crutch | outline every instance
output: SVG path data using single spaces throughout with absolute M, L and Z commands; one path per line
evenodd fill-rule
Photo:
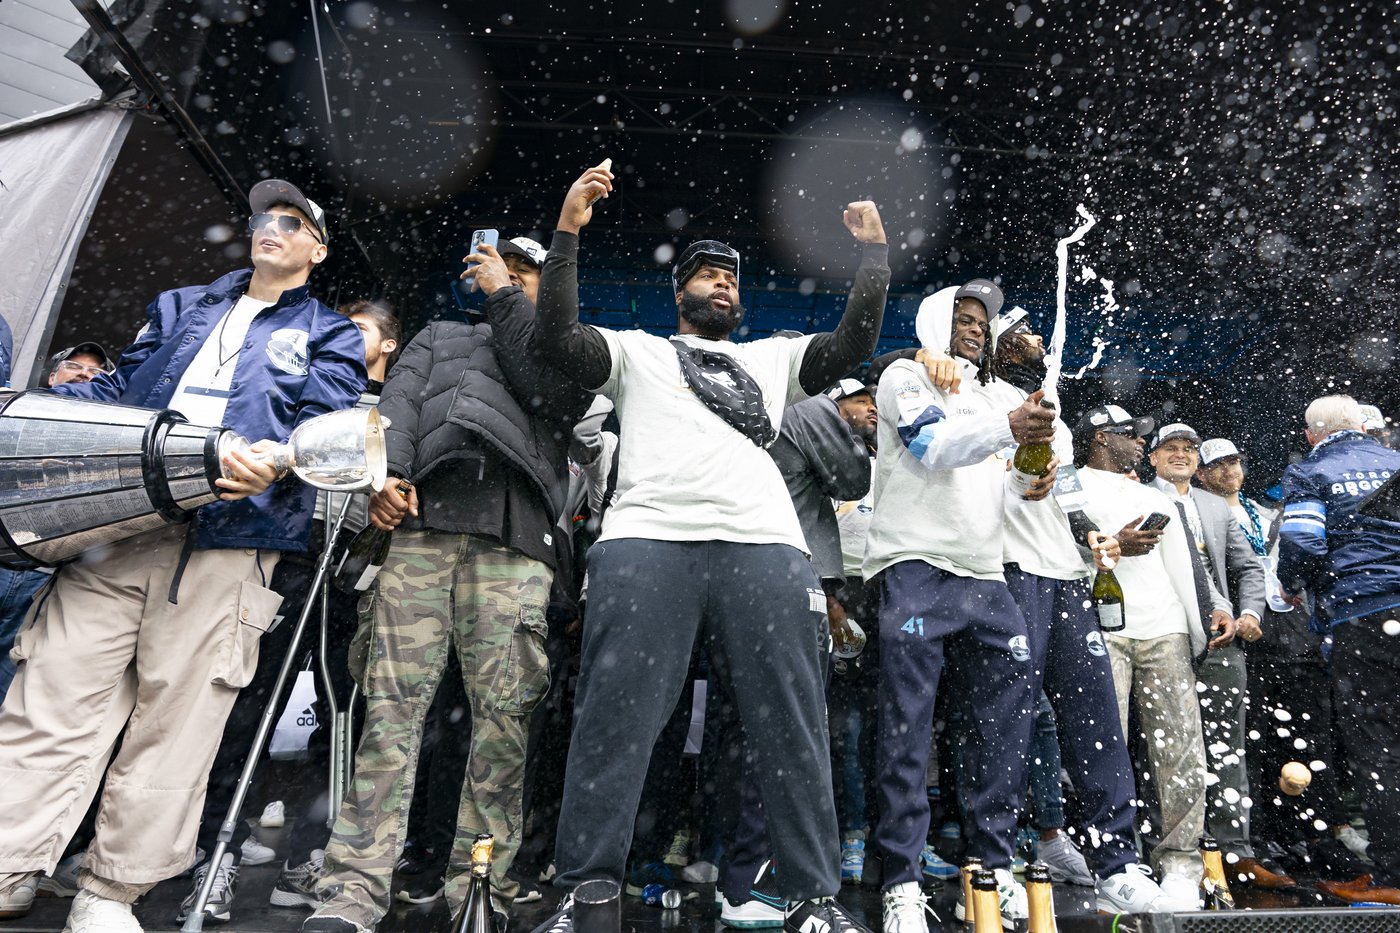
M 335 685 L 331 677 L 328 653 L 329 635 L 330 580 L 328 575 L 322 580 L 320 589 L 321 601 L 320 640 L 318 658 L 323 691 L 329 715 L 330 752 L 329 757 L 327 826 L 332 827 L 348 788 L 353 764 L 352 718 L 355 699 L 358 694 L 358 685 L 354 685 L 346 708 L 342 711 L 337 701 Z M 329 537 L 324 545 L 327 551 L 334 549 L 335 539 Z M 328 513 L 331 493 L 327 493 Z M 351 493 L 345 493 L 347 500 Z
M 231 842 L 257 762 L 272 730 L 281 697 L 297 654 L 300 642 L 315 602 L 315 596 L 325 578 L 332 553 L 328 546 L 320 556 L 306 600 L 294 629 L 277 678 L 250 749 L 227 814 L 218 831 L 216 845 L 194 904 L 181 929 L 183 933 L 200 933 L 203 927 L 205 911 L 214 883 L 218 867 Z M 349 508 L 351 498 L 347 495 L 335 520 L 329 536 L 331 540 L 338 536 Z

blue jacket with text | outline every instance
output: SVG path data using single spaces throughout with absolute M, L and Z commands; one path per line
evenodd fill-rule
M 1283 520 L 1280 531 L 1278 577 L 1289 590 L 1310 589 L 1333 624 L 1400 606 L 1400 522 L 1358 513 L 1358 504 L 1400 469 L 1400 451 L 1391 450 L 1359 431 L 1343 431 L 1328 436 L 1301 461 L 1288 467 L 1283 476 Z

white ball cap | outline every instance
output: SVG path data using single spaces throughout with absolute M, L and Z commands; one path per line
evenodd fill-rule
M 1204 442 L 1200 447 L 1200 461 L 1202 466 L 1206 466 L 1223 458 L 1233 456 L 1239 457 L 1241 454 L 1237 447 L 1232 441 L 1222 438 L 1214 438 Z

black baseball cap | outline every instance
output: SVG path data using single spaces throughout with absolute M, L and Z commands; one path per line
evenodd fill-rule
M 49 365 L 50 369 L 78 354 L 86 354 L 99 359 L 104 370 L 108 372 L 113 371 L 114 363 L 102 346 L 95 342 L 87 341 L 59 351 L 52 355 L 49 359 Z

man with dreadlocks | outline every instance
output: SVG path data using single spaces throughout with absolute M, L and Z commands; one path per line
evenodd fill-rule
M 884 930 L 888 933 L 927 933 L 927 900 L 919 885 L 930 812 L 924 789 L 937 689 L 946 647 L 953 699 L 981 752 L 963 780 L 963 805 L 970 818 L 968 853 L 996 872 L 1004 925 L 1026 917 L 1025 891 L 1010 874 L 1035 704 L 1026 624 L 1003 577 L 1003 498 L 1007 481 L 1005 462 L 994 455 L 1015 443 L 1045 443 L 1054 437 L 1054 414 L 1040 406 L 1041 392 L 1007 408 L 992 390 L 989 320 L 1001 309 L 1002 293 L 994 283 L 981 279 L 931 295 L 921 305 L 915 325 L 925 351 L 952 356 L 961 386 L 942 390 L 929 377 L 929 366 L 904 359 L 891 363 L 880 379 L 877 400 L 879 419 L 874 508 L 863 567 L 864 577 L 881 588 L 880 724 L 876 770 L 880 816 L 873 837 L 884 858 Z
M 1096 531 L 1081 511 L 1073 524 L 1054 498 L 1042 495 L 1056 480 L 1053 468 L 1025 497 L 1008 488 L 1004 501 L 1003 549 L 1005 581 L 1027 624 L 1033 696 L 1039 696 L 1043 687 L 1058 720 L 1063 763 L 1079 793 L 1083 822 L 1095 842 L 1081 854 L 1062 831 L 1063 817 L 1042 822 L 1038 858 L 1049 866 L 1053 880 L 1095 886 L 1099 909 L 1114 913 L 1160 912 L 1191 907 L 1167 897 L 1149 875 L 1135 867 L 1137 855 L 1133 838 L 1135 778 L 1118 717 L 1118 706 L 1107 648 L 1090 603 L 1089 571 L 1080 548 L 1088 550 L 1100 567 L 1119 558 L 1117 539 Z M 1037 392 L 1047 377 L 1042 337 L 1032 332 L 1024 309 L 1015 308 L 998 316 L 992 325 L 995 341 L 990 389 L 1006 408 Z M 1073 462 L 1071 430 L 1057 418 L 1052 446 L 1060 461 Z M 1041 767 L 1053 759 L 1053 774 L 1043 786 L 1057 790 L 1061 757 L 1057 748 L 1052 755 L 1040 755 Z M 1060 808 L 1041 799 L 1036 812 L 1052 814 Z M 1095 871 L 1090 875 L 1086 854 Z

